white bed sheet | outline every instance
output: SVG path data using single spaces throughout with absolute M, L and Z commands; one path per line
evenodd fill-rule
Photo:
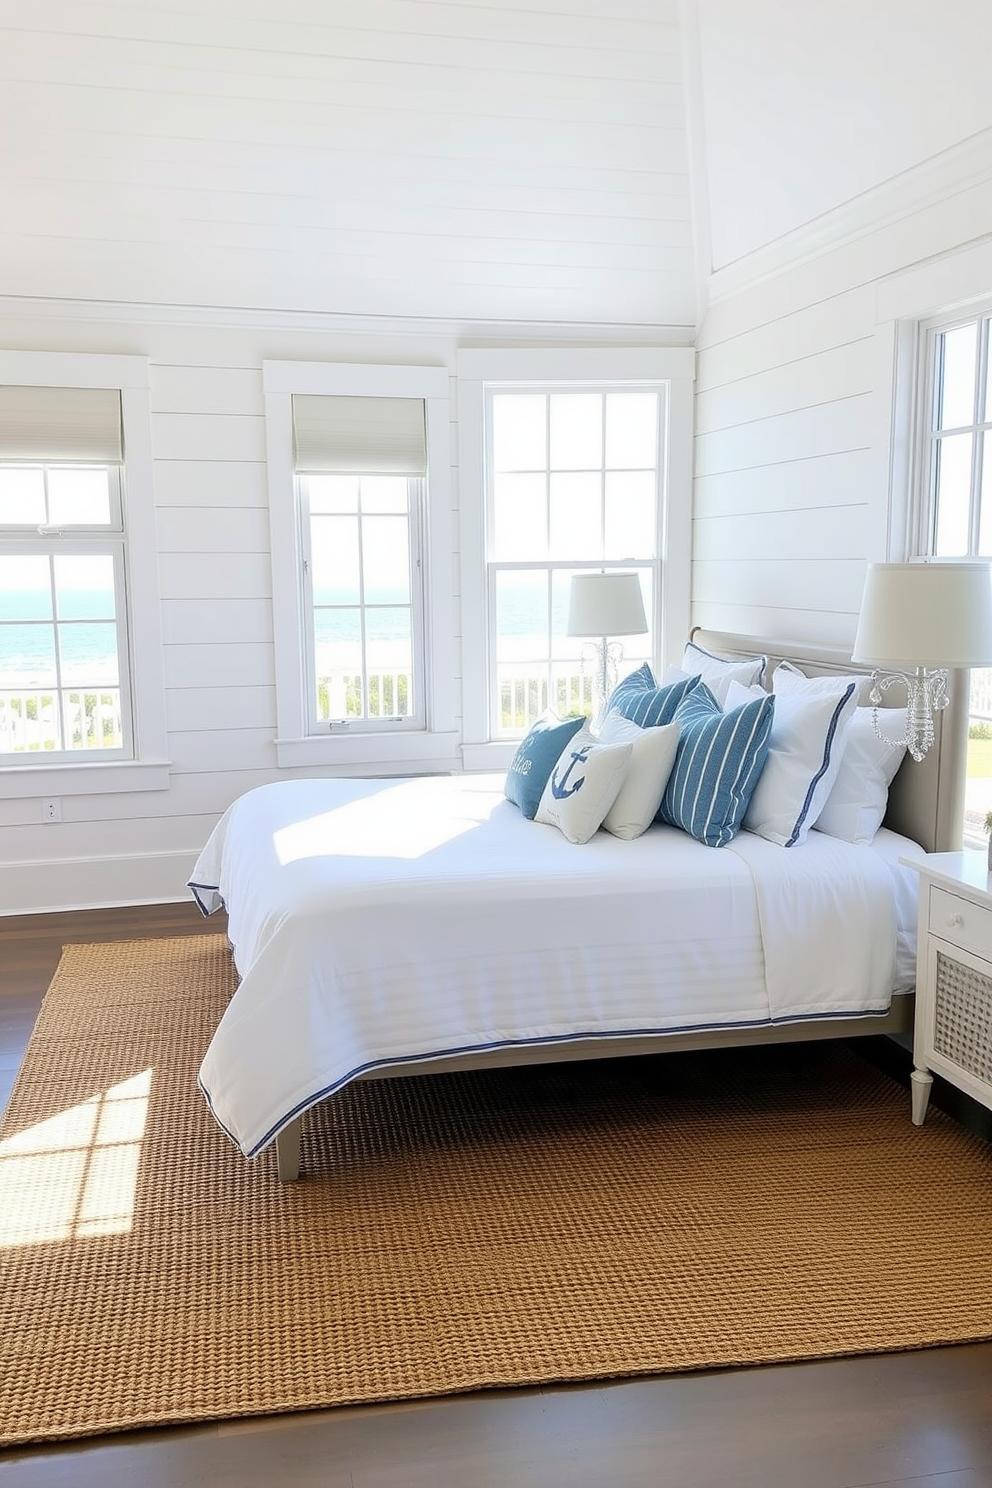
M 914 876 L 891 856 L 812 833 L 806 844 L 786 850 L 744 833 L 727 850 L 708 849 L 674 828 L 655 827 L 633 842 L 600 833 L 587 845 L 573 846 L 555 828 L 528 821 L 503 797 L 503 776 L 460 776 L 387 781 L 313 780 L 283 782 L 249 792 L 225 813 L 197 861 L 190 883 L 205 913 L 224 905 L 240 983 L 203 1059 L 199 1082 L 219 1123 L 251 1158 L 300 1112 L 356 1077 L 380 1067 L 494 1047 L 642 1033 L 763 1025 L 790 1019 L 884 1012 L 899 982 L 896 875 Z

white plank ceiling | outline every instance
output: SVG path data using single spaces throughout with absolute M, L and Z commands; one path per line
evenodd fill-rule
M 691 326 L 696 314 L 678 0 L 318 0 L 0 0 L 0 286 L 5 295 L 484 321 Z

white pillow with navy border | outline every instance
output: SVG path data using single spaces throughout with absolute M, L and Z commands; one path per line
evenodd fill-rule
M 906 753 L 906 744 L 889 742 L 906 738 L 907 711 L 905 707 L 879 709 L 878 723 L 886 738 L 878 738 L 872 719 L 873 707 L 857 707 L 849 727 L 840 769 L 816 825 L 816 829 L 839 839 L 858 844 L 870 843 L 881 825 L 887 808 L 889 787 Z
M 743 821 L 743 828 L 785 848 L 801 844 L 822 812 L 841 765 L 847 729 L 856 707 L 857 684 L 853 678 L 842 692 L 825 691 L 811 696 L 800 694 L 775 694 L 775 707 L 766 762 L 752 794 Z M 732 681 L 728 690 L 727 709 L 738 706 L 764 691 L 758 687 L 746 688 Z
M 632 750 L 628 767 L 616 799 L 601 824 L 605 830 L 624 840 L 631 840 L 641 835 L 652 823 L 657 815 L 674 763 L 679 737 L 679 725 L 675 723 L 644 728 L 618 713 L 609 713 L 604 721 L 598 735 L 600 745 L 630 743 Z
M 745 687 L 763 684 L 769 658 L 765 655 L 744 659 L 734 659 L 721 657 L 709 652 L 691 641 L 685 645 L 680 668 L 687 674 L 700 675 L 721 707 L 726 708 L 727 690 L 733 681 Z
M 627 771 L 633 747 L 631 743 L 604 745 L 586 728 L 574 735 L 562 752 L 545 786 L 535 817 L 536 822 L 556 826 L 571 843 L 580 844 L 588 842 L 598 830 L 620 791 Z

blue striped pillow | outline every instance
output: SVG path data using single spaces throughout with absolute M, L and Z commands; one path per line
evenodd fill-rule
M 668 724 L 673 720 L 677 707 L 699 680 L 698 675 L 685 677 L 669 685 L 657 685 L 649 664 L 645 664 L 620 681 L 609 698 L 605 713 L 616 712 L 644 728 Z
M 677 706 L 674 717 L 681 730 L 675 760 L 657 819 L 682 829 L 708 846 L 723 847 L 736 836 L 767 756 L 775 702 L 770 693 L 724 714 L 707 686 L 700 682 Z

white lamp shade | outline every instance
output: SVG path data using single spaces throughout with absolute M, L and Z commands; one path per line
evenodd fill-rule
M 988 562 L 869 563 L 852 660 L 877 667 L 905 671 L 918 668 L 982 667 L 992 665 L 992 579 Z
M 648 629 L 644 609 L 639 578 L 636 573 L 589 573 L 574 575 L 571 581 L 567 634 L 571 636 L 606 636 L 644 634 Z

